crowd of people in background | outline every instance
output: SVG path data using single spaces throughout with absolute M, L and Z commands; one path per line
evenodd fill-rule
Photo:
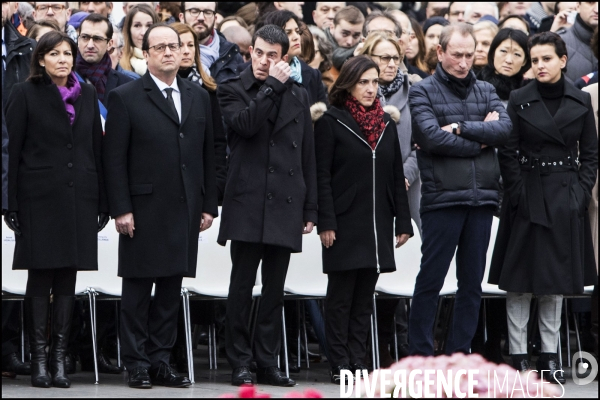
M 2 302 L 2 374 L 31 375 L 32 386 L 68 388 L 77 370 L 119 374 L 124 369 L 113 364 L 117 310 L 106 303 L 97 305 L 97 358 L 93 354 L 91 326 L 84 322 L 90 306 L 74 300 L 77 271 L 98 271 L 97 235 L 112 218 L 119 233 L 119 275 L 124 279 L 120 315 L 122 356 L 130 388 L 189 387 L 182 314 L 178 307 L 182 278 L 195 276 L 200 231 L 219 228 L 219 244 L 231 243 L 232 275 L 227 303 L 215 305 L 220 350 L 232 366 L 232 385 L 259 383 L 291 387 L 297 383 L 278 368 L 284 288 L 289 259 L 302 250 L 302 237 L 315 228 L 323 245 L 323 271 L 329 278 L 324 308 L 314 300 L 304 300 L 314 340 L 331 366 L 331 383 L 340 384 L 344 371 L 371 370 L 369 329 L 375 286 L 381 274 L 402 270 L 402 261 L 393 252 L 417 234 L 422 240 L 422 259 L 411 303 L 403 299 L 377 299 L 378 349 L 381 367 L 392 365 L 394 357 L 477 352 L 498 363 L 509 361 L 520 372 L 532 369 L 532 352 L 546 381 L 565 384 L 558 355 L 563 296 L 582 294 L 585 286 L 594 285 L 592 299 L 572 301 L 582 323 L 585 348 L 597 354 L 598 202 L 598 2 L 122 2 L 124 18 L 114 19 L 114 2 L 2 2 L 3 216 L 16 238 L 13 268 L 28 270 L 25 306 L 29 361 L 17 356 L 20 337 L 16 302 Z M 435 338 L 439 293 L 455 256 L 458 286 L 443 349 Z M 253 336 L 248 327 L 253 285 L 262 259 L 263 291 Z M 483 309 L 481 282 L 486 279 L 508 293 L 505 299 L 493 299 Z M 528 334 L 532 297 L 538 300 L 539 335 Z M 495 244 L 490 242 L 493 217 L 501 219 Z M 487 247 L 494 248 L 489 277 L 485 277 Z M 202 310 L 196 310 L 191 322 L 203 325 Z M 299 343 L 289 340 L 290 353 L 298 357 Z M 287 321 L 299 317 L 286 308 Z M 486 336 L 483 313 L 490 314 Z

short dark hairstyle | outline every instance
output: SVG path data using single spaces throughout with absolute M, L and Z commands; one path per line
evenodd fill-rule
M 367 71 L 371 69 L 376 69 L 379 77 L 380 70 L 377 64 L 369 57 L 365 55 L 361 55 L 351 58 L 343 64 L 337 79 L 330 88 L 329 101 L 332 106 L 343 107 L 348 95 L 352 89 L 360 79 L 361 76 Z
M 257 30 L 255 32 L 252 38 L 252 46 L 254 47 L 257 38 L 260 38 L 270 44 L 279 44 L 282 49 L 281 57 L 285 56 L 288 52 L 289 48 L 289 40 L 284 30 L 280 27 L 276 25 L 270 24 L 264 26 Z
M 505 22 L 511 19 L 517 19 L 524 23 L 527 28 L 527 32 L 528 36 L 531 33 L 530 26 L 526 19 L 520 15 L 514 14 L 510 14 L 501 19 L 497 24 L 500 29 L 502 29 Z
M 176 34 L 178 41 L 178 42 L 181 46 L 181 41 L 179 35 L 179 33 L 171 26 L 165 23 L 161 22 L 162 23 L 158 23 L 151 25 L 145 33 L 143 39 L 142 46 L 142 50 L 147 51 L 149 51 L 149 35 L 151 31 L 157 28 L 164 27 L 170 29 Z
M 82 33 L 81 32 L 81 28 L 84 22 L 89 22 L 93 24 L 105 22 L 107 25 L 107 29 L 106 33 L 108 40 L 112 39 L 113 35 L 113 28 L 112 24 L 106 16 L 105 18 L 102 14 L 92 13 L 85 17 L 81 22 L 77 30 L 78 34 Z
M 495 52 L 499 45 L 506 40 L 509 39 L 515 42 L 522 48 L 526 62 L 519 72 L 519 74 L 524 74 L 531 66 L 530 58 L 528 50 L 528 36 L 521 30 L 510 28 L 503 28 L 495 36 L 490 46 L 488 54 L 488 65 L 494 70 L 494 58 Z
M 363 27 L 363 36 L 368 36 L 367 28 L 371 21 L 378 18 L 384 18 L 390 20 L 394 24 L 395 28 L 395 34 L 397 38 L 400 38 L 402 34 L 402 27 L 400 23 L 396 19 L 393 14 L 386 10 L 385 11 L 375 10 L 369 14 L 365 20 Z
M 264 26 L 272 24 L 278 26 L 284 30 L 285 26 L 290 19 L 293 19 L 298 25 L 300 28 L 300 20 L 295 13 L 288 10 L 275 10 L 267 13 L 263 16 L 257 22 L 255 26 L 255 30 L 258 30 Z
M 533 35 L 529 40 L 528 45 L 528 53 L 530 58 L 531 49 L 535 46 L 540 45 L 544 45 L 548 44 L 553 46 L 558 57 L 567 56 L 568 60 L 568 53 L 566 45 L 564 41 L 561 36 L 553 32 L 547 31 Z M 565 67 L 561 69 L 563 73 L 567 73 L 567 67 L 565 63 Z
M 57 31 L 52 31 L 43 35 L 34 50 L 31 58 L 30 73 L 28 80 L 29 80 L 35 83 L 42 83 L 49 78 L 44 68 L 38 62 L 44 58 L 44 56 L 47 54 L 60 44 L 66 42 L 71 48 L 73 60 L 73 67 L 74 69 L 77 53 L 77 46 L 75 43 L 66 33 Z

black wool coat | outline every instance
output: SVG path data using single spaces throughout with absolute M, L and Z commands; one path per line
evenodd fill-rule
M 147 72 L 142 78 L 116 88 L 110 93 L 108 101 L 108 114 L 103 145 L 104 167 L 111 216 L 115 217 L 129 212 L 133 213 L 135 229 L 134 238 L 120 234 L 119 253 L 119 276 L 127 278 L 150 278 L 182 275 L 189 277 L 195 277 L 201 213 L 207 213 L 216 216 L 218 212 L 212 121 L 209 96 L 206 91 L 194 83 L 178 78 L 177 82 L 181 95 L 181 125 L 176 115 L 172 115 L 166 99 L 153 80 Z
M 284 84 L 272 77 L 268 77 L 263 83 L 255 78 L 251 67 L 244 70 L 239 77 L 219 86 L 217 93 L 227 128 L 227 138 L 230 150 L 228 162 L 228 171 L 218 241 L 222 246 L 229 240 L 233 240 L 282 246 L 297 252 L 302 251 L 302 230 L 305 222 L 317 223 L 317 192 L 313 129 L 306 91 L 291 79 Z
M 395 235 L 413 234 L 404 174 L 402 156 L 395 122 L 385 113 L 386 126 L 374 151 L 367 142 L 357 123 L 347 110 L 331 107 L 315 124 L 319 204 L 319 218 L 318 233 L 333 229 L 337 235 L 334 244 L 328 248 L 323 247 L 323 273 L 345 271 L 363 268 L 373 268 L 381 272 L 392 272 L 396 270 L 394 255 Z
M 559 109 L 553 117 L 546 108 L 538 91 L 536 81 L 511 93 L 507 110 L 514 126 L 508 144 L 498 149 L 500 165 L 505 189 L 505 199 L 488 281 L 507 291 L 540 294 L 573 294 L 582 293 L 585 286 L 595 284 L 597 276 L 588 211 L 592 189 L 595 183 L 598 165 L 598 142 L 590 95 L 577 89 L 570 83 L 565 81 L 565 92 Z M 571 157 L 572 166 L 568 167 L 567 157 Z M 535 160 L 533 170 L 528 164 Z M 578 156 L 579 167 L 574 161 Z
M 76 117 L 73 126 L 69 121 L 63 101 L 57 87 L 48 80 L 44 83 L 34 83 L 30 81 L 15 85 L 8 100 L 5 112 L 9 135 L 8 210 L 17 212 L 22 235 L 17 236 L 13 264 L 13 269 L 51 269 L 68 267 L 80 270 L 97 270 L 97 245 L 98 213 L 108 211 L 102 171 L 101 151 L 102 129 L 96 93 L 92 86 L 82 82 L 80 95 L 74 104 Z

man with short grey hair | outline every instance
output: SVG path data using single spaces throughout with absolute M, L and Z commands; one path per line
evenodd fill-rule
M 453 317 L 446 349 L 447 354 L 458 352 L 469 353 L 471 344 L 477 325 L 483 278 L 494 210 L 498 207 L 498 195 L 500 172 L 494 146 L 502 145 L 508 138 L 512 128 L 511 122 L 492 85 L 477 80 L 472 70 L 475 50 L 475 39 L 471 25 L 459 23 L 444 27 L 437 47 L 438 65 L 435 74 L 412 86 L 408 94 L 413 126 L 413 138 L 418 146 L 417 157 L 422 183 L 421 213 L 422 235 L 422 253 L 421 268 L 416 281 L 409 322 L 410 354 L 432 356 L 434 351 L 432 334 L 439 295 L 455 253 L 458 282 Z
M 474 24 L 478 22 L 483 16 L 488 15 L 493 16 L 497 21 L 499 18 L 499 12 L 496 3 L 492 2 L 472 2 L 467 4 L 464 14 L 464 21 L 470 24 Z

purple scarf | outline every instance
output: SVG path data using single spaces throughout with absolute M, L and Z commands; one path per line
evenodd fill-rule
M 79 82 L 74 72 L 71 72 L 68 78 L 67 84 L 65 87 L 57 86 L 65 106 L 69 119 L 71 125 L 73 125 L 75 118 L 75 110 L 73 105 L 81 93 L 81 87 Z
M 112 68 L 112 61 L 107 51 L 103 57 L 97 64 L 89 64 L 82 56 L 78 50 L 76 61 L 76 70 L 84 79 L 88 79 L 95 87 L 98 95 L 98 99 L 104 104 L 105 91 L 109 73 Z

